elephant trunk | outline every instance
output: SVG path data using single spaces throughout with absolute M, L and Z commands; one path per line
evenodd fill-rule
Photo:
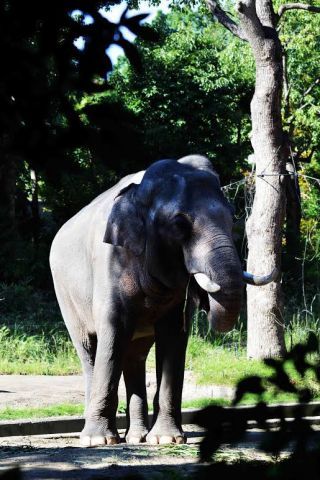
M 208 320 L 212 329 L 221 332 L 225 332 L 231 330 L 234 326 L 240 312 L 244 288 L 244 284 L 242 278 L 242 269 L 236 251 L 231 251 L 227 249 L 223 262 L 220 268 L 220 273 L 216 274 L 215 270 L 211 270 L 210 275 L 220 287 L 220 290 L 213 292 L 208 292 L 210 310 L 208 314 Z
M 239 258 L 231 239 L 219 237 L 219 243 L 215 241 L 214 248 L 210 248 L 207 242 L 201 249 L 197 246 L 186 265 L 189 273 L 194 274 L 195 279 L 201 288 L 208 293 L 210 309 L 208 314 L 208 318 L 211 328 L 217 331 L 227 331 L 232 329 L 238 317 L 240 311 L 244 287 L 243 274 Z
M 208 320 L 211 328 L 216 331 L 221 332 L 227 332 L 233 328 L 238 317 L 240 311 L 242 299 L 242 288 L 239 292 L 235 292 L 233 295 L 227 292 L 225 293 L 220 292 L 219 294 L 209 294 L 209 300 L 210 310 L 208 313 Z

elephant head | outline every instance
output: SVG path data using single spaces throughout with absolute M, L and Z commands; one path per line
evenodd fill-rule
M 153 164 L 148 168 L 139 184 L 131 184 L 121 190 L 116 199 L 108 221 L 104 241 L 124 248 L 133 255 L 139 258 L 148 275 L 169 289 L 184 289 L 192 277 L 191 289 L 204 299 L 209 311 L 208 316 L 211 327 L 220 331 L 226 331 L 232 328 L 238 316 L 245 282 L 253 284 L 262 285 L 274 280 L 276 273 L 263 277 L 256 277 L 242 271 L 241 264 L 232 237 L 232 210 L 221 190 L 218 176 L 209 160 L 204 156 L 192 155 L 178 160 L 162 160 Z

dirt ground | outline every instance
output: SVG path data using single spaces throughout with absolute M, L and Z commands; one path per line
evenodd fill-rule
M 121 478 L 129 474 L 145 474 L 147 478 L 152 474 L 163 473 L 178 465 L 184 471 L 188 471 L 195 466 L 197 459 L 197 450 L 194 442 L 182 447 L 178 453 L 169 454 L 167 448 L 144 445 L 136 446 L 122 444 L 115 446 L 101 447 L 93 449 L 78 448 L 78 439 L 74 437 L 54 437 L 50 438 L 40 437 L 15 437 L 15 439 L 0 439 L 0 468 L 20 465 L 23 472 L 23 480 L 40 479 L 45 480 L 59 478 L 89 480 L 97 478 Z
M 0 409 L 8 406 L 13 407 L 37 407 L 65 403 L 83 403 L 84 399 L 84 384 L 82 376 L 33 376 L 11 375 L 0 375 Z M 233 398 L 233 390 L 231 387 L 219 386 L 201 386 L 196 384 L 191 372 L 186 372 L 183 393 L 183 400 L 187 400 L 206 397 L 209 398 Z M 147 375 L 147 388 L 148 400 L 152 401 L 156 388 L 155 372 L 149 372 Z M 119 390 L 119 400 L 125 400 L 125 389 L 123 379 L 121 379 Z
M 188 441 L 187 445 L 167 446 L 153 446 L 145 444 L 135 445 L 127 445 L 123 443 L 115 446 L 107 446 L 91 449 L 78 448 L 78 439 L 75 435 L 46 437 L 44 436 L 4 438 L 0 439 L 0 471 L 19 466 L 22 471 L 22 480 L 29 480 L 38 479 L 45 480 L 58 479 L 101 480 L 130 477 L 134 480 L 134 475 L 139 475 L 147 479 L 164 480 L 177 478 L 177 473 L 191 479 L 196 470 L 203 467 L 198 462 L 198 449 L 203 433 L 193 425 L 184 426 L 188 436 Z M 227 457 L 229 461 L 236 461 L 246 456 L 246 458 L 266 460 L 266 456 L 253 449 L 259 433 L 255 432 L 250 432 L 245 442 L 232 449 L 226 446 L 219 452 L 221 458 Z
M 156 446 L 144 444 L 136 445 L 127 445 L 123 442 L 118 445 L 87 449 L 79 447 L 79 433 L 62 435 L 17 437 L 0 437 L 0 473 L 18 467 L 22 473 L 19 478 L 15 472 L 9 480 L 50 480 L 54 479 L 101 480 L 127 478 L 132 480 L 140 478 L 156 480 L 176 480 L 184 477 L 190 479 L 194 477 L 196 471 L 207 467 L 198 463 L 199 445 L 203 437 L 203 432 L 195 425 L 184 425 L 188 440 L 186 445 L 162 445 Z M 0 407 L 11 406 L 37 406 L 68 402 L 83 402 L 83 384 L 82 377 L 52 377 L 0 376 Z M 219 452 L 219 458 L 235 462 L 245 458 L 249 460 L 271 460 L 256 448 L 261 439 L 262 432 L 249 430 L 242 442 L 236 445 L 225 445 Z M 201 387 L 197 385 L 189 372 L 187 371 L 183 399 L 206 397 L 232 397 L 233 391 L 224 387 Z M 151 372 L 147 379 L 149 399 L 155 389 L 155 377 Z M 120 400 L 125 398 L 123 382 L 119 390 Z M 124 437 L 124 431 L 120 431 L 120 436 Z
M 178 468 L 179 473 L 192 475 L 193 470 L 197 467 L 197 453 L 202 432 L 197 432 L 197 426 L 185 426 L 185 430 L 188 434 L 188 445 L 174 446 L 125 445 L 125 443 L 115 446 L 108 446 L 91 449 L 78 448 L 78 434 L 55 436 L 39 436 L 0 438 L 0 471 L 19 466 L 22 471 L 22 480 L 40 479 L 44 480 L 64 478 L 86 480 L 114 478 L 123 478 L 127 475 L 139 474 L 147 478 L 163 479 L 174 478 L 173 470 Z M 83 381 L 82 376 L 36 376 L 4 375 L 0 378 L 0 408 L 11 407 L 34 407 L 66 403 L 80 403 L 84 402 Z M 215 386 L 198 386 L 190 372 L 186 372 L 183 394 L 183 400 L 207 397 L 217 397 L 232 398 L 234 392 L 231 388 Z M 148 400 L 152 400 L 156 387 L 155 372 L 147 373 L 147 386 Z M 125 390 L 122 378 L 119 388 L 119 400 L 125 400 Z
M 61 435 L 0 438 L 0 473 L 16 467 L 20 468 L 21 478 L 14 474 L 9 480 L 48 480 L 55 479 L 104 480 L 116 478 L 142 478 L 156 480 L 172 480 L 185 477 L 189 479 L 193 478 L 196 470 L 207 467 L 198 463 L 198 452 L 203 433 L 196 425 L 185 425 L 184 429 L 187 434 L 188 440 L 186 445 L 151 446 L 146 444 L 134 445 L 121 444 L 114 446 L 106 446 L 90 449 L 79 448 L 78 433 Z M 42 376 L 0 376 L 0 409 L 9 406 L 22 407 L 51 405 L 57 403 L 80 403 L 84 400 L 83 389 L 83 380 L 81 376 L 58 377 Z M 256 448 L 261 440 L 262 432 L 251 430 L 246 433 L 246 437 L 238 445 L 225 445 L 219 452 L 219 458 L 234 462 L 245 458 L 249 460 L 272 460 Z M 183 400 L 205 397 L 217 397 L 232 398 L 234 391 L 230 388 L 215 386 L 197 386 L 190 372 L 186 372 L 186 378 L 183 394 Z M 150 400 L 155 390 L 155 374 L 149 373 L 147 379 L 147 392 Z M 123 382 L 120 383 L 119 396 L 122 401 L 126 398 Z M 124 431 L 119 431 L 120 435 L 124 436 Z

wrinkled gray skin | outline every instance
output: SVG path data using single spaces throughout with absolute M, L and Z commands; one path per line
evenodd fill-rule
M 154 163 L 144 172 L 127 176 L 112 188 L 98 197 L 63 226 L 55 238 L 51 250 L 50 261 L 56 293 L 64 320 L 82 363 L 86 385 L 86 397 L 85 426 L 80 438 L 81 445 L 88 446 L 117 443 L 119 438 L 115 423 L 118 400 L 117 393 L 120 376 L 123 371 L 127 391 L 128 415 L 127 443 L 146 441 L 152 443 L 185 442 L 185 437 L 181 424 L 181 404 L 188 322 L 196 305 L 209 310 L 208 318 L 212 327 L 223 331 L 233 327 L 239 312 L 243 288 L 242 271 L 232 238 L 232 215 L 228 204 L 221 191 L 218 177 L 207 158 L 199 156 L 189 156 L 179 161 L 165 160 Z M 156 345 L 157 392 L 154 401 L 154 419 L 151 431 L 148 424 L 145 378 L 145 360 L 154 341 Z M 204 273 L 221 287 L 219 292 L 208 294 L 197 285 L 192 274 Z M 189 279 L 187 310 L 183 313 L 186 290 Z

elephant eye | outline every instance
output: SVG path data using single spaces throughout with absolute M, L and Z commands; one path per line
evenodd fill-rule
M 181 213 L 177 213 L 173 218 L 171 222 L 172 234 L 173 236 L 179 240 L 184 240 L 188 238 L 190 236 L 192 228 L 192 222 L 188 215 Z

